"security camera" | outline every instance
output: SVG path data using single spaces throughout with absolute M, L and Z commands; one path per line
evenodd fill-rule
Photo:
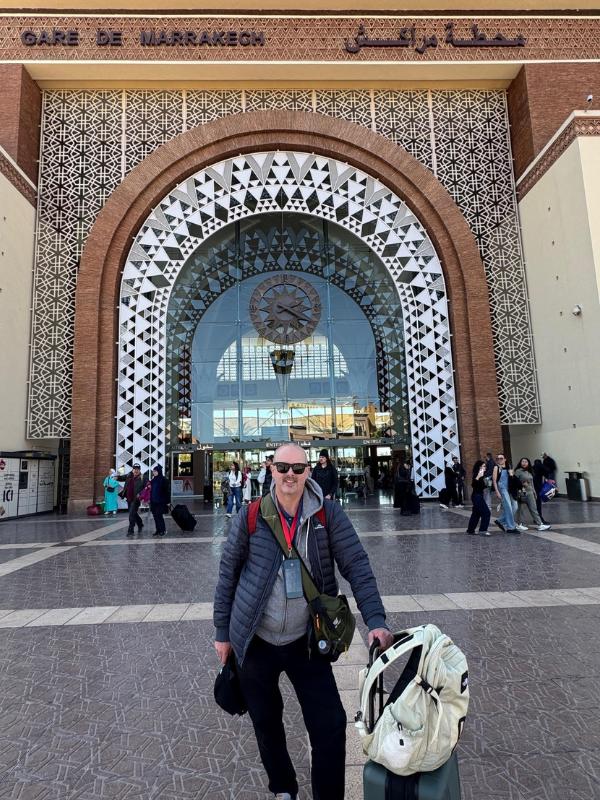
M 588 94 L 587 98 L 586 99 L 587 103 L 590 104 L 593 102 L 593 94 Z
M 575 316 L 579 316 L 582 312 L 582 308 L 580 304 L 576 304 L 573 308 L 571 313 Z

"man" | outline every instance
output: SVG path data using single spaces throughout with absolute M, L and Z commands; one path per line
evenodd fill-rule
M 484 498 L 491 510 L 492 504 L 493 474 L 496 462 L 491 452 L 488 451 L 484 460 L 485 464 L 484 482 L 485 486 L 484 494 Z
M 125 484 L 121 494 L 127 501 L 129 517 L 129 523 L 127 537 L 133 537 L 136 523 L 138 527 L 138 535 L 142 536 L 143 522 L 138 512 L 141 503 L 139 495 L 144 486 L 144 481 L 141 474 L 141 466 L 137 463 L 133 465 L 132 470 L 125 478 L 119 478 L 119 480 L 124 480 Z
M 548 454 L 545 451 L 542 455 L 542 462 L 545 472 L 545 473 L 549 480 L 555 481 L 556 477 L 557 465 L 554 459 Z
M 324 449 L 319 452 L 319 459 L 312 471 L 311 478 L 316 481 L 321 489 L 324 499 L 334 499 L 338 489 L 339 478 L 337 470 L 330 460 L 328 450 Z
M 262 465 L 258 477 L 258 481 L 262 488 L 262 497 L 270 494 L 272 479 L 272 473 L 273 455 L 268 455 Z
M 283 703 L 278 684 L 282 671 L 287 674 L 296 692 L 311 742 L 313 800 L 344 800 L 346 717 L 334 679 L 330 661 L 313 647 L 309 650 L 309 635 L 312 625 L 305 597 L 286 591 L 282 550 L 264 519 L 259 515 L 255 531 L 250 538 L 247 527 L 247 509 L 243 509 L 232 525 L 222 556 L 214 603 L 215 647 L 221 662 L 225 663 L 232 649 L 238 664 L 242 689 L 254 727 L 261 757 L 269 779 L 269 788 L 279 800 L 295 800 L 298 790 L 296 775 L 287 750 L 283 722 Z M 287 444 L 276 450 L 272 472 L 271 496 L 280 516 L 283 528 L 304 560 L 319 590 L 333 596 L 337 595 L 334 561 L 343 577 L 350 582 L 356 603 L 369 630 L 369 645 L 376 637 L 385 649 L 394 638 L 385 625 L 385 613 L 368 558 L 350 521 L 338 503 L 323 500 L 319 485 L 309 477 L 305 451 L 299 445 Z M 324 505 L 326 528 L 315 516 Z
M 465 485 L 464 482 L 466 475 L 465 469 L 463 467 L 457 456 L 452 456 L 452 468 L 456 477 L 456 500 L 458 501 L 456 505 L 457 508 L 463 508 L 464 504 Z

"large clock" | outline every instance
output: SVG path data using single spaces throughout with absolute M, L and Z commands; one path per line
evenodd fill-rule
M 260 283 L 252 294 L 249 307 L 251 320 L 260 336 L 272 342 L 279 344 L 294 344 L 311 335 L 318 324 L 321 314 L 321 302 L 318 294 L 311 284 L 297 276 L 286 274 L 272 277 Z

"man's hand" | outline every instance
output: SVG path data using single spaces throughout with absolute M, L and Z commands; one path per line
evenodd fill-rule
M 370 648 L 375 638 L 379 640 L 381 652 L 387 649 L 393 644 L 393 635 L 387 628 L 379 628 L 370 631 L 368 635 L 368 644 Z
M 215 642 L 215 649 L 220 660 L 223 665 L 225 664 L 227 660 L 232 649 L 231 643 L 227 642 Z

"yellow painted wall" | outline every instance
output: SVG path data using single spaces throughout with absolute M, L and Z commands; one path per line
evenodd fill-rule
M 598 351 L 600 340 L 600 137 L 583 137 L 575 140 L 523 199 L 519 205 L 522 229 L 543 422 L 539 426 L 511 426 L 511 443 L 514 461 L 525 455 L 533 460 L 543 451 L 549 452 L 557 462 L 559 470 L 559 486 L 564 489 L 564 470 L 583 471 L 589 478 L 592 496 L 600 497 L 600 359 Z M 571 311 L 578 303 L 582 308 L 581 316 L 574 316 Z
M 0 174 L 0 405 L 0 451 L 32 449 L 56 452 L 55 442 L 30 441 L 25 438 L 25 424 L 27 409 L 27 391 L 31 314 L 30 316 L 35 220 L 35 209 L 5 177 Z

